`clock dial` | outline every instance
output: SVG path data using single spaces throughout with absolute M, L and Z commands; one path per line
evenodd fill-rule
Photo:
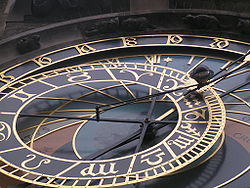
M 224 141 L 224 127 L 234 122 L 241 127 L 249 127 L 249 62 L 243 58 L 234 63 L 234 59 L 241 56 L 246 51 L 248 44 L 228 40 L 202 37 L 173 35 L 125 37 L 77 45 L 43 55 L 1 72 L 1 99 L 0 103 L 1 133 L 1 171 L 27 182 L 51 187 L 64 186 L 108 187 L 113 186 L 121 186 L 141 182 L 163 176 L 189 171 L 200 167 L 217 156 Z M 209 67 L 215 74 L 215 78 L 210 78 L 213 82 L 202 86 L 191 76 L 197 67 Z M 226 128 L 226 142 L 228 139 L 227 134 L 239 138 L 240 134 L 231 133 Z M 243 160 L 242 166 L 247 165 L 247 160 Z

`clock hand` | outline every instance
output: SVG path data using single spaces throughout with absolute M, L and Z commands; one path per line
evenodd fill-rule
M 210 84 L 219 82 L 240 69 L 250 65 L 250 49 L 246 54 L 239 58 L 241 61 L 244 57 L 244 59 L 243 63 L 242 63 L 228 72 L 216 78 L 215 79 L 215 75 L 217 75 L 223 71 L 219 71 L 218 73 L 214 74 L 212 70 L 205 66 L 201 66 L 196 68 L 191 75 L 198 83 L 199 84 L 193 84 L 188 86 L 180 87 L 173 89 L 146 96 L 128 100 L 107 105 L 100 105 L 96 106 L 96 118 L 97 122 L 100 117 L 100 108 L 103 108 L 107 106 L 125 105 L 144 100 L 154 97 L 160 96 L 163 95 L 177 91 L 190 88 L 195 87 L 195 88 L 189 91 L 185 94 L 184 93 L 185 96 L 194 91 Z M 235 63 L 237 62 L 237 60 L 233 62 L 233 64 L 228 65 L 227 68 L 231 66 Z
M 210 80 L 207 84 L 213 83 L 217 83 L 217 82 L 222 80 L 226 78 L 230 75 L 231 75 L 235 72 L 241 69 L 250 65 L 250 56 L 248 60 L 243 62 L 236 67 L 226 73 L 225 73 L 222 75 L 216 78 Z
M 190 77 L 194 78 L 199 84 L 198 84 L 197 88 L 191 90 L 184 94 L 186 96 L 187 96 L 191 93 L 196 91 L 196 90 L 208 85 L 213 84 L 213 85 L 227 78 L 234 73 L 239 70 L 245 67 L 250 65 L 250 49 L 247 53 L 231 63 L 215 74 L 214 74 L 212 70 L 211 70 L 206 66 L 201 66 L 197 67 L 190 73 Z M 244 59 L 242 63 L 241 63 L 237 66 L 229 71 L 217 77 L 215 77 L 230 67 L 235 64 L 240 60 L 241 60 Z M 197 94 L 193 95 L 198 97 L 201 95 L 197 93 Z M 240 86 L 242 87 L 247 84 L 247 83 Z
M 250 80 L 247 80 L 247 81 L 243 83 L 238 86 L 235 87 L 220 95 L 221 98 L 231 93 L 236 90 L 249 84 L 250 84 Z
M 123 105 L 132 104 L 136 102 L 145 100 L 151 98 L 163 95 L 177 91 L 190 88 L 193 87 L 198 86 L 198 84 L 193 84 L 191 85 L 180 87 L 173 89 L 161 92 L 154 94 L 141 97 L 136 98 L 134 99 L 126 100 L 122 102 L 113 103 L 113 104 L 104 105 L 100 105 L 96 106 L 96 117 L 100 118 L 100 109 L 108 106 L 110 107 L 114 106 Z M 103 110 L 105 110 L 104 108 Z
M 142 134 L 142 130 L 140 129 L 131 134 L 108 147 L 99 151 L 84 158 L 86 160 L 93 160 L 109 152 L 110 151 L 120 147 L 133 141 L 141 137 L 140 135 Z M 167 125 L 176 123 L 179 121 L 160 121 L 164 119 L 169 115 L 172 114 L 177 109 L 172 108 L 157 118 L 156 117 L 155 121 L 149 122 L 148 125 L 149 126 L 152 124 L 163 124 L 155 128 L 155 130 L 161 129 L 163 127 Z M 153 104 L 151 103 L 152 105 L 150 106 L 153 106 Z M 147 113 L 149 114 L 149 113 L 151 110 Z M 137 146 L 139 147 L 138 144 Z
M 150 119 L 152 115 L 154 107 L 155 107 L 156 99 L 156 97 L 154 97 L 150 105 L 149 110 L 147 116 L 144 121 L 143 127 L 141 133 L 139 137 L 139 140 L 135 150 L 135 153 L 139 152 L 140 149 L 146 134 L 148 127 L 150 124 Z
M 139 138 L 137 137 L 141 134 L 141 130 L 142 129 L 138 130 L 128 136 L 106 148 L 99 151 L 84 158 L 84 160 L 93 160 L 105 154 L 110 151 L 122 146 L 128 143 L 133 141 L 134 140 Z
M 120 141 L 116 144 L 112 145 L 112 146 L 105 150 L 105 152 L 101 151 L 103 153 L 98 153 L 98 157 L 109 151 L 113 149 L 121 146 L 136 139 L 140 138 L 139 142 L 136 148 L 135 152 L 138 152 L 141 146 L 147 130 L 148 126 L 152 124 L 153 123 L 157 123 L 157 121 L 162 122 L 161 120 L 163 119 L 175 110 L 176 109 L 169 109 L 171 110 L 167 112 L 162 115 L 153 122 L 148 122 L 147 123 L 148 119 L 145 119 L 146 122 L 144 123 L 143 130 L 135 136 L 136 135 L 131 135 Z M 206 77 L 204 82 L 203 79 L 199 84 L 193 85 L 198 87 L 190 91 L 194 91 L 204 86 L 208 85 L 221 79 L 223 79 L 242 68 L 248 66 L 249 64 L 249 60 L 245 61 L 245 62 L 239 65 L 227 73 L 224 74 L 215 79 L 208 81 L 209 79 L 213 78 L 217 75 L 219 75 L 223 70 L 218 72 L 215 76 L 211 76 L 211 72 L 208 71 L 208 75 Z M 147 99 L 153 97 L 159 96 L 165 94 L 169 92 L 178 91 L 176 90 L 167 91 L 139 98 L 122 102 L 126 104 L 135 102 L 141 100 Z M 226 95 L 226 94 L 246 85 L 250 82 L 248 80 L 247 82 L 242 84 L 238 87 L 234 88 L 223 95 L 222 97 Z M 149 109 L 148 117 L 150 117 L 152 110 L 154 106 L 155 100 L 151 104 L 150 111 Z M 99 106 L 96 108 L 97 114 L 98 115 L 99 115 L 99 111 L 98 113 L 100 107 Z M 163 127 L 162 124 L 161 126 L 157 126 L 156 129 L 159 129 Z M 176 88 L 179 90 L 185 88 Z M 235 63 L 231 63 L 230 66 L 231 66 Z M 188 86 L 190 87 L 185 87 L 187 88 L 192 87 L 194 86 Z M 243 57 L 239 58 L 243 60 Z M 235 61 L 235 62 L 239 61 L 239 59 Z M 246 54 L 244 57 L 248 56 Z M 120 103 L 116 103 L 118 104 L 122 104 Z M 111 105 L 117 105 L 113 104 Z M 227 68 L 229 67 L 228 65 Z
M 221 69 L 220 71 L 215 74 L 214 74 L 213 78 L 220 74 L 221 73 L 229 68 L 235 64 L 239 61 L 245 60 L 243 61 L 248 61 L 250 60 L 246 60 L 249 58 L 250 58 L 250 57 L 246 57 L 249 55 L 250 55 L 250 49 L 247 53 L 235 60 L 230 63 L 226 66 Z
M 140 135 L 142 131 L 141 129 L 139 130 L 138 130 L 119 141 L 106 148 L 99 151 L 86 157 L 84 157 L 84 160 L 93 160 L 113 150 L 131 142 L 139 138 Z M 155 128 L 157 130 L 169 124 L 177 123 L 179 121 L 160 121 L 159 123 L 164 124 Z M 151 124 L 158 123 L 157 121 L 154 121 L 149 124 Z
M 18 115 L 21 117 L 29 117 L 46 118 L 57 118 L 61 119 L 59 118 L 70 119 L 83 120 L 92 121 L 97 121 L 96 118 L 79 117 L 69 116 L 65 116 L 49 115 L 32 114 L 28 114 L 22 113 Z M 99 119 L 99 121 L 109 122 L 113 122 L 130 123 L 134 123 L 143 124 L 143 122 L 136 120 L 126 120 L 110 118 L 103 118 Z

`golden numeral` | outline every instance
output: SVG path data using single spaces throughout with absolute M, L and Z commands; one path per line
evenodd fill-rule
M 169 140 L 168 143 L 170 145 L 174 144 L 175 145 L 179 147 L 180 149 L 184 149 L 188 146 L 193 142 L 194 142 L 194 139 L 191 139 L 191 140 L 180 135 L 179 137 L 178 135 L 178 138 L 174 140 Z
M 40 66 L 50 65 L 52 63 L 52 59 L 48 57 L 39 57 L 38 59 L 34 59 L 35 64 L 36 63 Z
M 168 35 L 168 38 L 166 44 L 178 44 L 182 43 L 183 39 L 181 36 L 177 35 Z
M 134 37 L 123 37 L 122 39 L 124 47 L 125 46 L 133 46 L 137 45 L 137 39 Z
M 6 122 L 0 121 L 0 142 L 6 140 L 8 140 L 11 134 L 11 128 L 10 127 Z M 6 128 L 7 134 L 6 133 L 4 134 L 3 132 Z
M 198 119 L 201 118 L 205 119 L 206 113 L 206 109 L 201 109 L 201 112 L 196 111 L 187 113 L 188 114 L 185 114 L 184 118 L 190 121 L 193 121 Z
M 27 166 L 27 162 L 28 163 L 36 159 L 36 155 L 32 154 L 30 154 L 26 156 L 28 159 L 22 162 L 21 165 L 22 167 L 30 170 L 38 169 L 42 164 L 47 164 L 51 163 L 51 160 L 49 159 L 44 159 L 40 161 L 39 162 L 36 166 L 30 167 Z
M 212 39 L 215 41 L 213 43 L 209 44 L 210 47 L 215 48 L 219 48 L 220 49 L 225 48 L 229 46 L 229 41 L 228 40 L 218 39 Z
M 99 164 L 99 168 L 96 168 L 96 164 L 92 163 L 94 164 L 91 164 L 87 167 L 85 168 L 80 172 L 82 175 L 83 176 L 91 175 L 92 176 L 102 175 L 115 174 L 119 171 L 114 169 L 116 168 L 115 167 L 116 163 L 109 163 L 109 171 L 108 169 L 105 173 L 106 165 L 108 164 Z M 94 172 L 95 171 L 97 172 Z
M 81 46 L 76 47 L 76 48 L 80 54 L 84 53 L 88 53 L 91 52 L 96 51 L 96 49 L 86 44 L 84 44 Z
M 192 124 L 190 123 L 186 123 L 186 125 L 182 124 L 180 127 L 184 129 L 186 129 L 184 130 L 188 133 L 191 133 L 191 135 L 200 137 L 200 133 L 199 130 L 198 132 L 196 128 L 192 128 Z
M 9 98 L 14 98 L 22 101 L 23 102 L 24 102 L 32 97 L 36 95 L 37 94 L 31 94 L 24 91 L 23 90 L 22 88 L 21 90 L 20 90 L 8 97 Z
M 3 73 L 0 73 L 0 81 L 2 81 L 6 83 L 7 83 L 15 79 L 15 77 L 13 76 L 7 76 Z
M 141 163 L 146 162 L 150 165 L 152 166 L 157 165 L 161 163 L 162 163 L 163 159 L 162 156 L 166 155 L 165 154 L 159 147 L 158 149 L 143 155 L 141 156 L 142 157 L 140 158 L 144 160 L 141 160 L 141 162 Z M 157 153 L 153 158 L 157 158 L 157 160 L 153 161 L 150 160 L 150 157 L 147 156 L 149 156 L 154 154 Z M 149 158 L 144 159 L 142 158 L 144 158 L 147 157 Z
M 152 65 L 156 64 L 160 64 L 161 56 L 159 55 L 153 55 L 151 56 L 145 56 L 146 60 L 147 60 L 145 64 L 148 62 L 150 62 L 148 63 Z

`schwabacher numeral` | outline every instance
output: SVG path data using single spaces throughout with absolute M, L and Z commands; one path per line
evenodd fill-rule
M 30 162 L 35 160 L 36 159 L 36 155 L 32 154 L 30 154 L 25 157 L 29 158 L 27 159 L 21 163 L 21 165 L 22 167 L 27 169 L 32 170 L 38 169 L 41 165 L 46 164 L 52 163 L 51 162 L 51 160 L 49 159 L 43 159 L 39 161 L 37 165 L 33 166 L 29 166 L 28 163 L 30 163 Z
M 119 172 L 118 170 L 115 170 L 115 167 L 116 163 L 102 164 L 98 164 L 98 165 L 93 163 L 91 164 L 87 167 L 85 168 L 81 171 L 81 175 L 83 176 L 92 175 L 90 176 L 104 175 L 115 174 Z M 107 167 L 108 165 L 109 167 L 109 168 Z M 96 167 L 97 166 L 99 167 Z
M 146 163 L 152 166 L 157 165 L 161 163 L 162 163 L 163 159 L 162 155 L 163 157 L 165 154 L 159 147 L 158 149 L 148 153 L 141 156 L 141 160 L 142 158 L 141 163 L 147 162 Z M 153 159 L 149 159 L 152 157 Z M 156 157 L 156 160 L 153 160 L 155 159 Z
M 137 45 L 137 39 L 134 37 L 124 37 L 122 38 L 123 44 L 125 47 L 129 46 L 133 46 Z
M 6 122 L 0 121 L 0 142 L 6 140 L 8 140 L 11 134 L 11 129 L 10 127 Z
M 221 49 L 225 48 L 229 46 L 229 41 L 228 40 L 220 39 L 214 39 L 214 43 L 213 41 L 210 45 L 210 47 L 215 48 L 217 48 Z

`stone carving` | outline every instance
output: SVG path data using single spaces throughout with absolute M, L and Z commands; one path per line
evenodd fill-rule
M 240 19 L 238 20 L 237 29 L 238 31 L 245 34 L 250 34 L 250 20 L 246 19 Z
M 195 15 L 188 14 L 183 18 L 183 22 L 189 27 L 193 29 L 206 29 L 210 30 L 217 29 L 220 27 L 220 23 L 218 19 L 214 16 L 206 15 L 199 15 L 193 16 Z
M 28 36 L 19 40 L 17 43 L 16 47 L 19 53 L 22 54 L 35 50 L 40 48 L 40 36 L 38 35 L 31 35 L 33 36 Z
M 137 17 L 133 18 L 131 17 L 126 19 L 121 22 L 121 28 L 125 31 L 133 32 L 135 31 L 139 31 L 148 30 L 146 29 L 152 28 L 152 27 L 149 22 L 147 18 L 143 17 Z
M 119 19 L 118 17 L 108 20 L 104 20 L 97 22 L 94 26 L 88 27 L 85 30 L 84 25 L 79 25 L 78 27 L 82 33 L 83 34 L 85 34 L 87 36 L 92 36 L 98 34 L 102 34 L 116 32 L 119 28 Z
M 60 4 L 64 9 L 68 9 L 75 8 L 79 6 L 79 0 L 58 0 L 58 1 Z
M 93 26 L 92 26 L 85 28 L 84 25 L 79 24 L 78 27 L 82 33 L 83 34 L 87 36 L 92 36 L 98 34 L 103 34 L 114 33 L 123 32 L 121 33 L 128 32 L 133 32 L 144 31 L 154 27 L 149 23 L 148 19 L 144 17 L 128 18 L 122 20 L 122 19 L 117 17 L 109 20 L 103 20 L 98 22 Z
M 50 14 L 51 11 L 54 6 L 55 2 L 55 0 L 32 0 L 31 8 L 32 12 L 33 15 L 36 16 L 45 16 L 49 14 Z

